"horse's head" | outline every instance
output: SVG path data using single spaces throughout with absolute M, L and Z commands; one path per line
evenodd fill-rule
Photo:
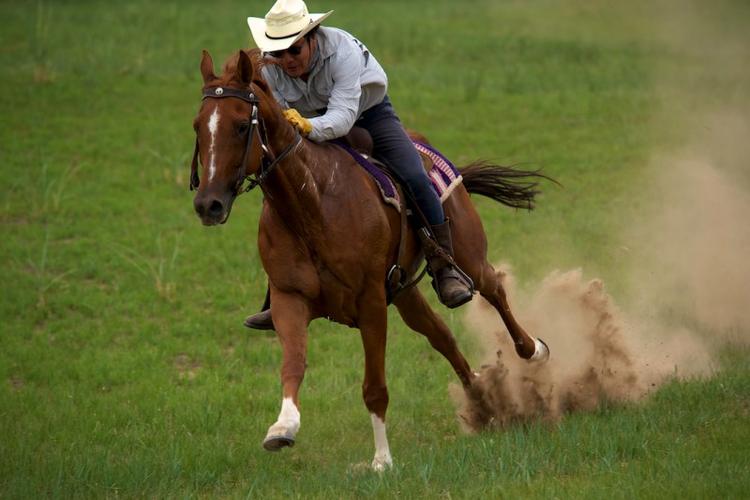
M 258 129 L 253 122 L 257 115 L 258 97 L 252 92 L 254 72 L 259 73 L 247 53 L 241 51 L 226 63 L 223 74 L 218 78 L 214 73 L 213 62 L 208 52 L 204 50 L 200 67 L 203 78 L 203 101 L 193 125 L 197 135 L 191 172 L 190 187 L 197 190 L 194 200 L 194 208 L 204 225 L 214 225 L 227 222 L 232 205 L 246 176 L 255 173 L 261 162 L 262 153 Z M 199 174 L 198 159 L 203 167 Z

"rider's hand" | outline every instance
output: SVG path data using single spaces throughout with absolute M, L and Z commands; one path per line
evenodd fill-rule
M 312 131 L 312 126 L 311 122 L 307 119 L 301 116 L 299 112 L 296 109 L 293 108 L 282 111 L 287 121 L 300 131 L 300 133 L 306 136 Z

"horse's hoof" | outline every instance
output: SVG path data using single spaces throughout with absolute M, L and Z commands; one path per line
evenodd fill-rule
M 547 345 L 542 339 L 536 338 L 535 341 L 535 351 L 533 355 L 527 360 L 530 362 L 539 363 L 543 363 L 549 360 L 550 355 L 550 351 Z
M 263 446 L 265 450 L 274 452 L 280 450 L 285 447 L 290 447 L 294 446 L 295 442 L 294 437 L 288 434 L 286 435 L 277 435 L 267 436 L 263 442 Z
M 381 473 L 389 469 L 393 466 L 392 460 L 390 456 L 384 457 L 377 457 L 372 461 L 371 467 L 374 472 Z

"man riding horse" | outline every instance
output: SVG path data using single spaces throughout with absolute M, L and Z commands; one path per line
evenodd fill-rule
M 472 299 L 472 288 L 453 261 L 451 230 L 440 201 L 432 187 L 419 155 L 396 114 L 387 94 L 387 77 L 382 67 L 364 44 L 344 30 L 320 25 L 333 11 L 322 14 L 310 14 L 303 0 L 278 0 L 264 18 L 247 18 L 254 42 L 263 53 L 266 63 L 261 72 L 273 91 L 276 101 L 285 109 L 284 117 L 311 141 L 322 142 L 346 136 L 354 125 L 367 130 L 372 138 L 374 157 L 388 166 L 408 190 L 411 198 L 423 216 L 439 246 L 423 244 L 439 300 L 449 308 L 457 307 Z M 256 329 L 273 329 L 268 299 L 263 311 L 247 318 L 244 325 Z M 422 239 L 429 237 L 420 232 Z
M 527 333 L 512 314 L 501 276 L 487 260 L 488 241 L 469 194 L 479 194 L 515 208 L 532 208 L 542 174 L 479 161 L 456 170 L 461 178 L 440 204 L 422 170 L 422 163 L 414 148 L 429 147 L 424 137 L 412 145 L 386 95 L 386 75 L 366 47 L 342 30 L 318 27 L 327 14 L 310 15 L 301 0 L 279 0 L 264 19 L 248 19 L 258 49 L 240 50 L 226 61 L 218 77 L 210 54 L 204 50 L 201 58 L 202 102 L 193 124 L 196 134 L 189 188 L 197 191 L 192 205 L 204 226 L 226 223 L 237 195 L 258 186 L 264 193 L 257 240 L 260 259 L 269 278 L 270 309 L 249 319 L 251 327 L 275 328 L 281 347 L 282 406 L 277 419 L 269 428 L 262 446 L 272 452 L 294 445 L 300 427 L 299 392 L 307 366 L 307 347 L 310 322 L 321 317 L 359 330 L 364 352 L 363 400 L 371 416 L 375 446 L 372 468 L 381 472 L 392 465 L 385 424 L 389 399 L 385 368 L 389 302 L 395 306 L 407 326 L 422 335 L 450 364 L 465 390 L 471 391 L 477 378 L 445 322 L 433 311 L 417 286 L 403 286 L 390 296 L 384 282 L 398 268 L 414 274 L 425 253 L 441 301 L 452 308 L 471 299 L 474 288 L 498 312 L 513 341 L 517 356 L 535 363 L 550 358 L 547 344 Z M 385 203 L 375 182 L 348 146 L 325 141 L 342 137 L 355 123 L 370 131 L 376 155 L 401 176 L 415 201 L 411 210 L 424 213 L 425 221 L 416 233 L 406 230 L 406 211 Z M 437 155 L 435 165 L 442 170 L 448 163 L 436 150 L 427 148 Z M 449 230 L 446 215 L 456 222 Z M 436 243 L 426 230 L 431 227 Z M 451 240 L 457 241 L 454 255 Z

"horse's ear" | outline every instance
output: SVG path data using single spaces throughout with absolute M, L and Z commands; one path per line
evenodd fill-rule
M 214 72 L 214 67 L 212 59 L 209 53 L 204 49 L 202 52 L 202 59 L 200 67 L 204 82 L 204 84 L 208 84 L 211 81 L 216 79 Z
M 252 82 L 253 74 L 253 67 L 250 58 L 246 52 L 240 49 L 238 56 L 237 71 L 237 75 L 241 83 L 248 85 Z

